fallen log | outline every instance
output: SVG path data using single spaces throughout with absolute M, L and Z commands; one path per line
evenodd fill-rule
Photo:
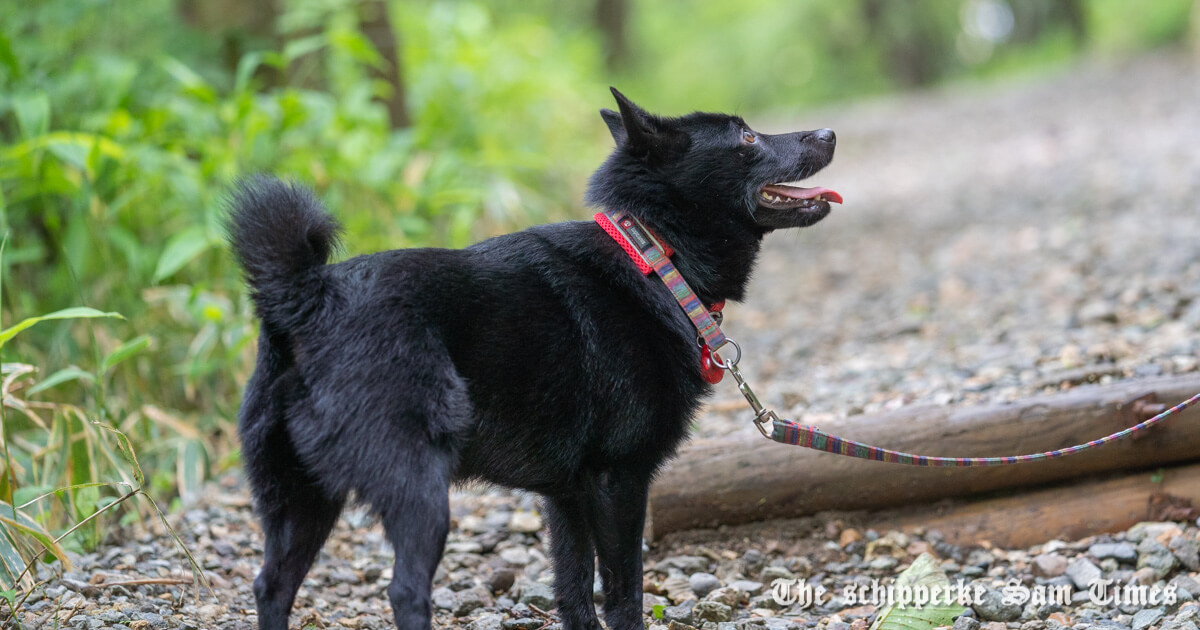
M 1190 408 L 1140 436 L 1076 455 L 1041 462 L 989 468 L 922 468 L 862 460 L 777 444 L 758 436 L 703 440 L 692 443 L 665 469 L 651 489 L 646 534 L 652 538 L 674 531 L 805 515 L 825 510 L 883 509 L 1010 488 L 1025 487 L 1107 471 L 1132 470 L 1200 458 L 1200 409 Z M 1102 385 L 1090 385 L 1012 403 L 959 408 L 916 406 L 888 413 L 850 418 L 828 430 L 843 436 L 879 446 L 926 455 L 985 456 L 1025 454 L 1063 448 L 1112 433 L 1149 417 L 1133 401 L 1155 395 L 1158 401 L 1172 406 L 1200 391 L 1200 373 Z
M 1013 496 L 969 501 L 961 501 L 914 510 L 895 510 L 870 515 L 865 520 L 875 531 L 926 529 L 940 531 L 950 544 L 968 545 L 986 541 L 1005 549 L 1024 548 L 1052 539 L 1074 540 L 1099 533 L 1123 531 L 1140 521 L 1192 520 L 1199 514 L 1193 506 L 1200 506 L 1200 462 L 1184 465 L 1120 475 L 1098 480 L 1062 484 Z

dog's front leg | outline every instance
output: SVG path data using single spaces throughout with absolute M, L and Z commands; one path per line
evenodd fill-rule
M 604 475 L 603 490 L 592 495 L 594 501 L 593 538 L 596 546 L 605 599 L 604 606 L 607 625 L 612 630 L 640 630 L 644 628 L 642 609 L 642 538 L 650 477 L 648 473 L 613 470 Z
M 596 614 L 593 599 L 593 578 L 595 559 L 595 551 L 592 543 L 587 500 L 576 497 L 547 498 L 546 508 L 550 537 L 549 549 L 553 562 L 556 602 L 564 630 L 600 630 L 601 626 Z

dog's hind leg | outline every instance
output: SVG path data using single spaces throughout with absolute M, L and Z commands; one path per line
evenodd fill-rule
M 286 630 L 288 617 L 298 589 L 338 518 L 344 502 L 327 498 L 320 489 L 303 483 L 283 481 L 291 486 L 285 490 L 287 496 L 282 504 L 263 514 L 262 523 L 266 538 L 263 568 L 253 583 L 258 615 L 259 630 Z
M 266 537 L 264 564 L 254 583 L 259 629 L 264 630 L 286 630 L 288 617 L 298 589 L 339 515 L 344 498 L 330 495 L 317 484 L 301 463 L 288 432 L 288 402 L 300 396 L 301 386 L 296 372 L 288 366 L 286 355 L 264 334 L 261 340 L 258 367 L 247 388 L 240 414 L 239 424 L 246 474 L 255 498 L 255 503 Z
M 455 458 L 435 447 L 426 451 L 408 449 L 394 454 L 400 465 L 392 467 L 390 473 L 380 477 L 380 481 L 394 486 L 388 497 L 371 501 L 382 519 L 385 532 L 395 551 L 393 577 L 388 590 L 396 625 L 401 630 L 424 630 L 430 627 L 432 611 L 431 600 L 432 581 L 444 548 L 450 521 L 448 496 Z
M 642 538 L 650 479 L 650 472 L 615 466 L 602 476 L 600 491 L 591 493 L 593 537 L 596 547 L 605 598 L 604 607 L 607 626 L 613 630 L 641 630 L 644 626 L 642 615 Z
M 403 630 L 430 628 L 432 580 L 443 551 L 450 524 L 449 489 L 458 466 L 461 438 L 473 416 L 465 384 L 440 346 L 433 339 L 397 332 L 397 338 L 404 340 L 407 360 L 400 368 L 393 367 L 394 358 L 380 357 L 378 361 L 360 361 L 357 367 L 364 372 L 344 377 L 355 384 L 374 382 L 370 387 L 360 387 L 344 404 L 358 410 L 335 439 L 318 442 L 329 445 L 326 461 L 339 469 L 319 472 L 322 479 L 341 478 L 380 518 L 387 537 L 395 551 L 395 565 L 388 591 L 397 627 Z M 391 380 L 379 383 L 379 373 L 387 373 Z M 379 346 L 379 352 L 392 352 L 388 346 Z M 379 365 L 388 365 L 386 370 L 375 369 Z
M 550 540 L 550 554 L 552 559 L 555 579 L 554 586 L 558 611 L 564 630 L 598 630 L 602 628 L 596 615 L 593 600 L 593 578 L 595 559 L 595 550 L 592 541 L 588 500 L 584 497 L 568 496 L 564 497 L 548 497 L 546 503 Z

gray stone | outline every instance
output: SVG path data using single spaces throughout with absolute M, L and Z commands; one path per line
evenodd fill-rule
M 504 617 L 503 615 L 495 613 L 484 613 L 466 625 L 466 630 L 502 630 Z
M 455 592 L 445 587 L 439 587 L 431 592 L 431 599 L 434 606 L 439 609 L 448 610 L 453 609 L 456 603 Z
M 1173 555 L 1177 558 L 1179 562 L 1192 571 L 1200 570 L 1200 542 L 1193 538 L 1181 535 L 1175 537 L 1170 541 L 1169 548 Z
M 872 570 L 889 570 L 894 568 L 899 564 L 899 560 L 897 558 L 890 556 L 881 556 L 871 560 L 868 565 Z
M 524 547 L 511 547 L 501 551 L 499 555 L 502 560 L 511 565 L 516 566 L 526 566 L 531 560 L 529 552 Z
M 1126 533 L 1127 540 L 1134 542 L 1140 542 L 1145 539 L 1155 539 L 1164 534 L 1173 530 L 1178 530 L 1178 526 L 1172 522 L 1139 522 L 1129 529 Z
M 1096 299 L 1087 303 L 1079 310 L 1078 315 L 1080 322 L 1086 325 L 1105 324 L 1114 324 L 1118 322 L 1117 312 L 1114 304 L 1108 301 L 1101 299 Z
M 1064 574 L 1068 563 L 1066 559 L 1056 553 L 1051 553 L 1047 554 L 1040 554 L 1034 557 L 1032 563 L 1034 574 L 1040 577 L 1050 578 L 1060 576 Z
M 1172 618 L 1163 623 L 1160 630 L 1198 630 L 1195 622 L 1188 620 L 1179 620 Z
M 542 527 L 542 519 L 537 513 L 526 511 L 517 511 L 512 514 L 507 525 L 511 531 L 523 533 L 533 533 L 539 531 Z
M 763 590 L 763 584 L 759 582 L 747 580 L 736 580 L 728 585 L 729 587 L 748 594 L 751 595 L 757 595 Z
M 796 574 L 785 567 L 772 565 L 764 567 L 761 574 L 761 581 L 765 583 L 770 583 L 777 579 L 796 579 Z
M 502 621 L 502 630 L 534 630 L 540 628 L 545 624 L 545 621 L 536 617 L 522 617 L 520 618 L 510 619 Z
M 70 590 L 89 598 L 94 598 L 99 596 L 101 592 L 100 588 L 88 582 L 76 579 L 64 578 L 60 580 L 60 584 Z
M 488 586 L 493 592 L 498 594 L 507 593 L 512 586 L 515 580 L 515 572 L 505 567 L 494 571 L 487 579 Z
M 1187 575 L 1180 574 L 1175 577 L 1169 582 L 1177 588 L 1177 595 L 1179 599 L 1184 601 L 1193 599 L 1200 594 L 1200 582 Z M 1186 598 L 1183 593 L 1187 593 Z
M 732 608 L 724 604 L 713 601 L 700 601 L 692 608 L 692 615 L 695 620 L 702 621 L 722 622 L 731 620 L 732 616 Z
M 117 610 L 105 610 L 97 614 L 96 617 L 110 624 L 119 624 L 125 622 L 128 618 L 125 613 Z
M 1175 567 L 1178 561 L 1168 548 L 1152 538 L 1142 538 L 1138 546 L 1138 560 L 1136 565 L 1138 569 L 1151 568 L 1159 579 L 1165 578 Z
M 1132 626 L 1132 630 L 1143 630 L 1159 622 L 1165 616 L 1165 611 L 1161 608 L 1139 610 L 1134 616 L 1133 614 Z
M 688 575 L 695 573 L 706 571 L 709 563 L 708 559 L 700 556 L 671 556 L 659 562 L 656 568 L 660 570 L 674 568 Z
M 976 619 L 970 616 L 960 615 L 955 620 L 953 626 L 953 630 L 979 630 L 981 626 L 980 622 Z
M 973 608 L 980 619 L 986 621 L 999 621 L 1003 622 L 1014 621 L 1020 618 L 1022 611 L 1021 606 L 1016 604 L 1004 604 L 1003 596 L 998 590 L 988 588 L 980 599 L 974 604 Z
M 1131 564 L 1137 561 L 1137 551 L 1135 546 L 1129 543 L 1098 543 L 1090 546 L 1087 553 L 1094 558 L 1100 560 L 1111 558 L 1123 563 Z
M 968 565 L 962 567 L 960 571 L 961 575 L 968 578 L 978 577 L 984 575 L 985 571 L 983 568 L 975 565 Z
M 749 608 L 754 609 L 782 610 L 785 606 L 778 601 L 772 594 L 762 594 L 751 598 L 749 602 Z
M 454 604 L 451 610 L 452 614 L 457 617 L 461 617 L 466 616 L 477 609 L 491 605 L 493 600 L 487 589 L 481 586 L 476 586 L 454 593 Z
M 676 622 L 684 624 L 691 624 L 693 617 L 693 608 L 697 603 L 693 600 L 689 600 L 675 606 L 670 606 L 663 609 L 663 620 L 669 622 Z
M 447 543 L 445 547 L 445 553 L 456 553 L 477 554 L 482 553 L 483 549 L 480 543 L 473 540 L 461 541 Z
M 133 619 L 145 621 L 153 628 L 166 628 L 168 625 L 166 620 L 159 614 L 151 612 L 140 612 L 134 614 Z
M 1069 563 L 1065 571 L 1065 575 L 1070 578 L 1076 589 L 1087 590 L 1092 582 L 1098 580 L 1102 577 L 1102 573 L 1096 565 L 1084 558 L 1078 558 Z
M 721 587 L 721 581 L 715 575 L 705 572 L 697 572 L 690 575 L 688 579 L 691 590 L 698 598 L 703 598 L 710 592 Z
M 744 575 L 756 575 L 761 571 L 765 563 L 765 559 L 762 553 L 755 549 L 750 549 L 745 552 L 740 560 L 742 565 L 742 571 Z
M 553 607 L 554 601 L 554 595 L 551 587 L 547 585 L 536 582 L 531 582 L 522 586 L 520 595 L 518 602 L 524 604 L 535 606 L 543 610 L 548 610 Z

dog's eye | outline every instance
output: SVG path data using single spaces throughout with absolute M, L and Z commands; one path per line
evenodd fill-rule
M 756 142 L 756 135 L 752 132 L 748 130 L 743 130 L 742 134 L 742 138 L 745 143 L 752 144 Z

